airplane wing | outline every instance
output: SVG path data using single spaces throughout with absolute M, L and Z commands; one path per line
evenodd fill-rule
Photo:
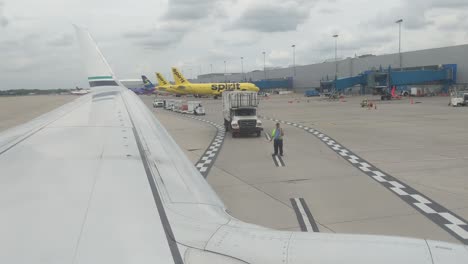
M 231 217 L 218 197 L 153 114 L 134 93 L 120 85 L 87 31 L 78 28 L 77 32 L 82 48 L 89 79 L 93 84 L 92 92 L 30 122 L 0 134 L 0 200 L 1 206 L 0 229 L 0 263 L 195 263 L 291 263 L 468 263 L 468 249 L 461 245 L 415 239 L 387 237 L 277 231 L 245 223 Z

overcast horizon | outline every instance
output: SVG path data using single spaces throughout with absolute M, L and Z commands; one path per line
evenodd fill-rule
M 311 0 L 257 0 L 253 3 L 247 0 L 150 0 L 131 1 L 115 0 L 111 1 L 71 0 L 67 1 L 53 0 L 34 1 L 28 0 L 0 0 L 0 62 L 0 90 L 27 88 L 50 89 L 61 88 L 88 87 L 72 23 L 88 28 L 119 79 L 133 79 L 145 74 L 154 82 L 154 71 L 160 71 L 171 81 L 170 66 L 178 66 L 189 79 L 212 71 L 209 64 L 213 64 L 213 72 L 224 72 L 224 61 L 227 60 L 227 72 L 240 72 L 242 55 L 245 71 L 263 70 L 263 51 L 266 51 L 266 67 L 286 67 L 292 64 L 292 44 L 296 44 L 296 65 L 304 65 L 322 62 L 334 58 L 334 34 L 338 34 L 338 57 L 343 58 L 369 54 L 379 55 L 398 52 L 398 26 L 395 21 L 402 18 L 402 52 L 466 44 L 468 40 L 468 1 L 464 0 L 401 0 L 397 1 L 337 0 L 333 1 Z

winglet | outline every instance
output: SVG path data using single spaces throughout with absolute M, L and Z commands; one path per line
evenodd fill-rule
M 114 74 L 111 68 L 97 46 L 95 42 L 88 31 L 75 25 L 74 25 L 79 43 L 81 49 L 81 53 L 84 63 L 88 78 L 88 81 L 91 87 L 104 86 L 119 86 L 119 83 Z
M 173 67 L 172 66 L 172 71 L 174 79 L 176 84 L 190 84 L 190 82 L 181 74 L 177 68 Z

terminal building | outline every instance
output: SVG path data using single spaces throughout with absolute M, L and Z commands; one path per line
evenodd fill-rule
M 438 86 L 442 89 L 448 85 L 455 85 L 468 86 L 468 44 L 463 45 L 405 52 L 400 54 L 370 55 L 344 59 L 337 61 L 338 66 L 337 77 L 338 81 L 342 79 L 341 84 L 348 83 L 354 85 L 349 78 L 357 78 L 365 73 L 370 74 L 373 70 L 377 73 L 405 71 L 405 76 L 398 74 L 393 76 L 404 79 L 394 80 L 399 85 L 427 85 Z M 258 85 L 261 89 L 278 88 L 276 84 L 282 81 L 281 88 L 292 89 L 298 92 L 315 88 L 319 89 L 324 87 L 324 83 L 335 80 L 336 63 L 333 61 L 307 65 L 276 69 L 271 69 L 243 73 L 217 74 L 198 75 L 196 82 L 239 82 L 244 81 L 267 84 L 263 87 Z M 450 65 L 451 70 L 446 72 L 446 65 Z M 429 77 L 439 75 L 437 80 Z M 360 91 L 369 92 L 365 88 Z M 439 77 L 445 73 L 446 77 Z M 339 86 L 339 82 L 334 86 Z

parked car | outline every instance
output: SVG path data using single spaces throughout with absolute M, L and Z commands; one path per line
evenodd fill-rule
M 160 99 L 154 99 L 153 103 L 153 107 L 155 108 L 164 107 L 164 100 Z

